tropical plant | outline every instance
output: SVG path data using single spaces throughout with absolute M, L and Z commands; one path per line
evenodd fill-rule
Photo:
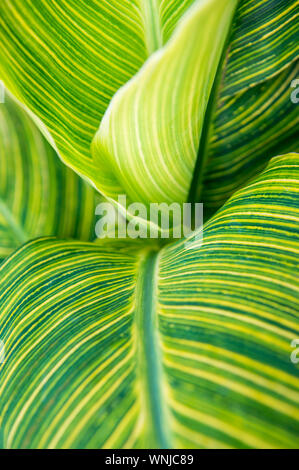
M 0 370 L 0 446 L 7 448 L 171 448 L 295 448 L 299 442 L 299 392 L 298 363 L 290 360 L 292 340 L 298 337 L 298 192 L 299 160 L 296 127 L 299 113 L 290 98 L 292 81 L 298 76 L 296 0 L 38 0 L 2 0 L 0 7 L 0 76 L 7 90 L 5 103 L 0 104 L 0 259 L 0 338 L 5 347 L 5 359 Z M 118 194 L 125 194 L 130 202 L 204 203 L 205 225 L 182 240 L 104 239 L 93 242 L 95 200 L 102 197 L 118 207 Z M 203 229 L 203 242 L 196 236 Z M 148 220 L 138 219 L 146 228 Z

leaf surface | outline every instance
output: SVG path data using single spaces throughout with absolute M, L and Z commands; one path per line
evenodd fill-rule
M 297 0 L 240 0 L 227 57 L 227 63 L 223 87 L 223 96 L 230 96 L 238 92 L 243 91 L 271 78 L 287 67 L 294 61 L 298 59 L 298 19 L 299 13 Z
M 116 199 L 118 194 L 126 193 L 130 200 L 146 203 L 155 202 L 185 202 L 187 198 L 196 158 L 198 145 L 206 109 L 214 79 L 231 23 L 237 2 L 230 0 L 197 1 L 188 11 L 166 45 L 153 54 L 134 77 L 115 94 L 102 121 L 93 143 L 93 155 L 99 169 L 99 185 L 106 195 Z
M 116 0 L 94 0 L 87 5 L 84 0 L 40 0 L 38 7 L 34 0 L 17 0 L 13 2 L 5 0 L 0 4 L 0 33 L 3 46 L 0 52 L 0 75 L 7 87 L 26 107 L 38 117 L 39 123 L 49 140 L 57 149 L 65 162 L 96 184 L 97 172 L 90 153 L 90 146 L 95 133 L 113 95 L 123 85 L 138 71 L 151 53 L 169 37 L 181 16 L 193 2 L 189 0 L 131 0 L 120 1 Z
M 0 7 L 0 37 L 2 44 L 0 52 L 0 75 L 14 95 L 37 117 L 40 126 L 65 163 L 87 179 L 101 192 L 114 198 L 116 193 L 124 193 L 139 201 L 163 200 L 181 202 L 186 200 L 193 176 L 192 171 L 198 159 L 202 167 L 197 191 L 202 193 L 202 174 L 206 173 L 205 185 L 218 187 L 221 194 L 208 194 L 203 198 L 214 208 L 220 205 L 231 193 L 227 186 L 227 179 L 234 179 L 234 187 L 244 184 L 243 167 L 238 173 L 234 164 L 231 173 L 226 168 L 231 159 L 236 160 L 225 148 L 224 179 L 218 178 L 219 154 L 215 152 L 215 141 L 221 131 L 221 116 L 217 115 L 214 121 L 216 125 L 208 153 L 212 157 L 206 172 L 207 156 L 204 151 L 196 157 L 203 126 L 209 128 L 210 118 L 206 116 L 206 109 L 218 59 L 226 37 L 225 16 L 229 17 L 236 1 L 220 0 L 110 0 L 94 0 L 87 5 L 83 0 L 40 0 L 38 7 L 33 0 L 2 0 Z M 254 93 L 260 93 L 262 84 L 273 79 L 295 61 L 297 56 L 297 0 L 239 0 L 223 67 L 220 88 L 216 93 L 216 101 L 229 103 L 234 95 L 256 89 Z M 121 108 L 126 115 L 106 115 L 97 138 L 97 150 L 92 157 L 90 150 L 91 142 L 116 92 L 118 97 L 124 93 L 118 90 L 134 78 L 134 84 L 145 74 L 150 82 L 149 65 L 170 45 L 181 25 L 200 9 L 211 9 L 206 26 L 210 33 L 203 35 L 202 28 L 198 28 L 199 34 L 192 37 L 192 27 L 181 44 L 177 44 L 177 55 L 166 53 L 165 64 L 168 68 L 168 76 L 161 70 L 156 90 L 152 81 L 146 93 L 136 97 L 130 85 L 126 110 L 123 95 Z M 226 4 L 227 9 L 220 25 L 211 25 Z M 105 128 L 112 126 L 111 119 L 119 125 L 105 136 Z M 276 147 L 268 155 L 295 149 L 279 149 L 279 141 Z M 138 136 L 132 126 L 132 119 L 138 117 Z M 234 126 L 236 117 L 228 113 L 232 122 L 227 124 Z M 217 37 L 222 24 L 223 38 Z M 262 166 L 253 164 L 257 174 Z M 209 63 L 208 55 L 214 58 L 213 65 Z M 198 61 L 192 56 L 198 50 Z M 136 102 L 139 106 L 135 115 Z
M 5 103 L 0 104 L 0 258 L 4 258 L 19 246 L 29 239 L 42 236 L 53 235 L 63 238 L 76 238 L 84 240 L 91 240 L 94 236 L 94 217 L 95 197 L 94 190 L 90 187 L 71 170 L 63 165 L 56 153 L 42 135 L 27 113 L 14 102 L 10 95 L 6 93 Z
M 254 87 L 225 98 L 223 94 L 219 96 L 213 119 L 210 139 L 207 150 L 207 160 L 206 167 L 201 169 L 203 173 L 200 183 L 197 187 L 198 198 L 203 202 L 206 216 L 217 209 L 238 189 L 263 169 L 272 156 L 299 150 L 298 133 L 299 116 L 296 104 L 291 101 L 291 83 L 298 76 L 299 64 L 295 63 L 273 78 Z
M 152 244 L 123 241 L 105 242 L 98 244 L 41 239 L 27 243 L 4 262 L 0 270 L 1 292 L 0 336 L 5 345 L 6 359 L 1 368 L 0 390 L 1 396 L 0 414 L 4 447 L 87 447 L 211 448 L 219 447 L 280 448 L 297 447 L 299 431 L 299 393 L 298 366 L 290 361 L 291 341 L 298 336 L 298 280 L 295 272 L 298 259 L 298 191 L 299 155 L 291 154 L 275 158 L 260 176 L 234 195 L 205 226 L 203 244 L 190 237 L 187 250 L 184 240 L 164 247 L 159 253 Z

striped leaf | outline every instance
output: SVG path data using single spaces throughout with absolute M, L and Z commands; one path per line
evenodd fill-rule
M 299 285 L 296 273 L 298 257 L 298 199 L 299 155 L 292 154 L 275 158 L 259 177 L 234 195 L 204 227 L 203 245 L 191 237 L 186 250 L 184 239 L 159 250 L 151 244 L 124 241 L 104 242 L 95 244 L 44 239 L 29 242 L 7 259 L 0 268 L 0 337 L 5 343 L 6 359 L 1 369 L 0 390 L 1 431 L 4 447 L 81 448 L 159 447 L 200 448 L 220 447 L 263 448 L 297 447 L 299 434 L 299 390 L 298 365 L 291 362 L 291 341 L 299 335 L 297 303 Z
M 63 165 L 52 148 L 25 112 L 10 97 L 6 92 L 5 103 L 0 104 L 0 258 L 3 258 L 26 241 L 32 238 L 49 235 L 56 235 L 63 238 L 68 237 L 89 240 L 94 237 L 94 191 L 72 171 Z
M 285 68 L 292 62 L 298 58 L 298 19 L 299 13 L 297 0 L 240 0 L 232 33 L 230 45 L 227 56 L 227 64 L 223 87 L 223 96 L 229 96 L 258 84 L 272 77 Z
M 38 7 L 33 0 L 2 0 L 0 7 L 0 37 L 2 44 L 0 52 L 0 75 L 14 95 L 37 117 L 40 126 L 66 163 L 90 181 L 101 192 L 113 198 L 120 192 L 140 201 L 186 201 L 191 184 L 201 188 L 202 177 L 209 152 L 201 152 L 206 142 L 201 143 L 198 159 L 196 155 L 203 127 L 203 141 L 207 139 L 212 112 L 205 112 L 209 98 L 214 102 L 219 94 L 214 79 L 220 56 L 230 28 L 231 34 L 224 66 L 219 68 L 221 103 L 237 93 L 244 93 L 255 85 L 268 81 L 288 67 L 296 58 L 296 0 L 216 0 L 157 0 L 111 1 L 95 0 L 88 5 L 82 0 L 40 0 Z M 219 163 L 216 158 L 215 167 L 210 162 L 207 179 L 211 185 Z M 202 169 L 198 184 L 192 173 L 197 159 Z M 90 145 L 101 121 L 101 126 L 91 156 Z M 238 6 L 232 29 L 230 23 L 236 2 Z M 225 194 L 227 182 L 224 178 L 220 190 Z M 220 132 L 217 126 L 210 146 Z M 227 161 L 235 157 L 228 154 Z M 238 174 L 242 183 L 242 173 Z
M 207 151 L 207 167 L 203 168 L 204 178 L 197 187 L 198 196 L 204 204 L 206 214 L 213 212 L 223 204 L 233 192 L 254 176 L 264 167 L 271 156 L 292 151 L 298 151 L 298 129 L 299 119 L 297 106 L 290 100 L 292 90 L 290 86 L 293 80 L 299 76 L 299 64 L 295 63 L 273 78 L 243 92 L 238 93 L 233 96 L 224 97 L 224 94 L 220 94 L 213 120 L 211 137 Z
M 91 158 L 90 146 L 95 133 L 111 99 L 117 90 L 135 75 L 153 51 L 166 42 L 171 35 L 178 21 L 195 0 L 132 0 L 95 0 L 87 5 L 84 0 L 41 0 L 37 6 L 35 0 L 17 0 L 13 2 L 5 0 L 0 3 L 0 37 L 2 45 L 0 52 L 0 76 L 12 93 L 44 123 L 43 129 L 51 143 L 57 147 L 64 161 L 95 184 L 99 172 Z
M 191 182 L 200 134 L 210 93 L 237 2 L 230 0 L 211 0 L 196 3 L 187 13 L 167 44 L 150 57 L 138 73 L 115 94 L 102 121 L 93 144 L 93 155 L 99 169 L 98 186 L 109 196 L 116 199 L 118 194 L 124 192 L 131 200 L 145 203 L 154 202 L 183 202 L 187 200 L 189 187 Z
M 199 200 L 205 204 L 206 215 L 213 213 L 222 205 L 235 190 L 241 187 L 261 170 L 273 155 L 299 150 L 297 137 L 298 115 L 295 104 L 291 102 L 291 81 L 298 76 L 299 69 L 298 60 L 298 17 L 299 13 L 297 0 L 241 0 L 236 13 L 230 39 L 222 69 L 219 73 L 218 83 L 215 83 L 205 120 L 205 126 L 200 143 L 197 161 L 189 196 L 190 200 Z

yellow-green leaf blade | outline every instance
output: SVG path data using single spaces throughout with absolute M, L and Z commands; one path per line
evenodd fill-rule
M 49 139 L 57 148 L 63 160 L 76 171 L 97 185 L 98 174 L 97 167 L 90 154 L 90 144 L 101 120 L 114 94 L 122 86 L 136 74 L 151 53 L 158 47 L 165 45 L 171 38 L 179 22 L 195 4 L 194 0 L 138 0 L 121 2 L 96 0 L 90 5 L 81 0 L 41 0 L 38 7 L 33 0 L 17 0 L 13 2 L 2 0 L 0 7 L 0 31 L 2 46 L 0 53 L 0 75 L 14 95 L 42 121 Z M 237 15 L 223 78 L 224 87 L 221 99 L 246 90 L 256 84 L 267 80 L 287 67 L 296 57 L 296 0 L 273 0 L 263 1 L 243 0 L 238 3 Z M 191 173 L 188 161 L 177 179 L 181 185 L 182 176 Z M 116 190 L 115 179 L 110 184 Z M 186 190 L 181 188 L 178 197 Z M 154 178 L 160 172 L 155 170 Z
M 299 432 L 299 393 L 298 364 L 291 362 L 291 342 L 299 336 L 298 319 L 298 298 L 299 286 L 297 272 L 299 257 L 298 225 L 299 221 L 298 192 L 299 155 L 292 154 L 274 158 L 264 172 L 250 184 L 235 194 L 204 228 L 202 245 L 194 241 L 194 248 L 184 247 L 184 241 L 165 248 L 161 259 L 158 309 L 164 354 L 163 360 L 170 385 L 169 394 L 170 407 L 175 419 L 174 429 L 176 446 L 195 447 L 225 447 L 274 448 L 297 447 Z
M 298 19 L 299 13 L 297 0 L 240 0 L 227 58 L 227 65 L 223 85 L 223 96 L 229 96 L 269 79 L 290 65 L 294 60 L 298 59 Z
M 197 153 L 197 149 L 207 104 L 214 79 L 236 6 L 238 2 L 223 0 L 196 2 L 187 12 L 165 47 L 153 54 L 135 76 L 122 88 L 114 96 L 101 123 L 93 144 L 93 153 L 98 169 L 96 177 L 105 194 L 116 199 L 119 193 L 126 193 L 131 201 L 150 202 L 184 202 L 187 198 Z
M 270 165 L 257 179 L 237 193 L 205 227 L 203 245 L 191 238 L 187 246 L 182 241 L 164 248 L 158 255 L 152 255 L 153 245 L 117 241 L 100 245 L 44 239 L 30 242 L 5 261 L 0 270 L 0 336 L 6 347 L 6 360 L 0 371 L 0 407 L 4 447 L 130 447 L 159 446 L 158 420 L 147 419 L 153 410 L 162 410 L 170 447 L 251 447 L 296 447 L 299 433 L 299 394 L 298 365 L 290 361 L 291 341 L 298 336 L 297 296 L 299 287 L 296 272 L 298 256 L 298 154 L 274 158 Z M 153 361 L 151 350 L 143 347 L 146 341 L 155 348 Z M 154 382 L 155 394 L 148 394 L 146 387 Z M 145 372 L 149 364 L 154 364 L 149 375 Z
M 275 77 L 252 88 L 225 98 L 223 89 L 217 102 L 212 124 L 210 139 L 208 143 L 206 168 L 202 170 L 204 174 L 202 184 L 198 189 L 200 201 L 204 203 L 206 213 L 215 211 L 238 189 L 262 170 L 272 156 L 299 150 L 297 130 L 299 122 L 297 105 L 291 101 L 291 84 L 298 76 L 299 64 L 294 63 Z
M 90 154 L 90 146 L 95 133 L 111 99 L 117 90 L 129 80 L 138 71 L 152 51 L 150 44 L 153 40 L 153 17 L 157 19 L 158 33 L 164 42 L 182 15 L 194 0 L 169 0 L 157 1 L 140 0 L 108 1 L 96 0 L 87 5 L 84 0 L 40 0 L 38 7 L 34 0 L 12 2 L 5 0 L 0 4 L 0 33 L 2 45 L 0 52 L 0 75 L 9 90 L 42 121 L 49 141 L 54 144 L 63 160 L 76 171 L 89 179 L 94 183 L 95 167 Z M 168 32 L 164 32 L 164 25 Z
M 0 104 L 0 258 L 4 258 L 27 240 L 41 236 L 54 235 L 61 237 L 89 240 L 94 238 L 94 217 L 95 197 L 93 189 L 88 186 L 72 171 L 63 165 L 55 152 L 45 139 L 30 118 L 13 100 L 7 92 L 5 98 L 5 103 Z

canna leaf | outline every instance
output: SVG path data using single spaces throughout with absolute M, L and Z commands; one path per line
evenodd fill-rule
M 222 96 L 232 96 L 238 92 L 243 91 L 271 78 L 298 59 L 298 21 L 299 13 L 297 0 L 240 0 L 235 20 L 227 56 Z
M 211 194 L 213 209 L 229 196 L 226 178 L 234 178 L 235 188 L 244 183 L 243 170 L 226 172 L 223 181 L 218 178 L 219 159 L 217 153 L 214 166 L 214 142 L 219 134 L 217 114 L 215 132 L 211 142 L 212 150 L 200 152 L 197 159 L 202 167 L 199 184 L 193 174 L 202 128 L 209 129 L 212 113 L 207 113 L 206 108 L 217 65 L 229 27 L 230 20 L 235 4 L 235 0 L 174 0 L 94 1 L 88 5 L 81 0 L 40 0 L 38 7 L 33 0 L 2 0 L 0 7 L 0 38 L 3 45 L 0 51 L 0 74 L 9 89 L 37 119 L 40 126 L 65 163 L 87 179 L 101 192 L 114 198 L 116 193 L 125 193 L 147 203 L 161 198 L 165 201 L 185 201 L 189 192 L 191 181 L 202 190 L 202 177 L 205 172 L 208 186 L 220 186 L 221 196 Z M 240 0 L 238 4 L 224 65 L 219 71 L 220 84 L 211 95 L 216 102 L 229 102 L 233 95 L 245 92 L 281 73 L 296 59 L 296 0 Z M 166 62 L 171 70 L 184 70 L 179 64 L 191 60 L 185 72 L 176 74 L 176 83 L 180 83 L 180 89 L 171 89 L 174 75 L 169 73 L 162 89 L 153 90 L 153 82 L 149 86 L 141 108 L 143 121 L 138 120 L 138 131 L 142 130 L 142 141 L 132 134 L 127 141 L 128 151 L 119 157 L 121 143 L 131 128 L 134 111 L 129 104 L 124 117 L 110 112 L 120 95 L 126 98 L 120 89 L 124 84 L 130 92 L 131 105 L 135 104 L 132 88 L 146 73 L 149 78 L 149 69 L 157 58 L 165 55 L 185 25 L 195 19 L 198 11 L 211 9 L 205 27 L 207 35 L 199 28 L 192 47 L 192 28 L 183 35 L 187 44 L 182 55 L 171 54 Z M 171 117 L 170 93 L 180 112 L 175 116 L 172 127 L 161 119 L 161 110 L 165 111 L 164 103 L 168 103 L 167 114 Z M 102 136 L 110 121 L 118 121 L 116 150 L 112 146 L 116 133 Z M 226 5 L 220 24 L 223 30 L 221 39 L 217 26 L 211 41 L 212 24 Z M 96 141 L 94 156 L 90 152 L 90 145 L 104 115 Z M 194 46 L 202 38 L 210 43 L 207 48 Z M 210 53 L 215 60 L 212 66 L 204 55 Z M 147 175 L 142 183 L 132 175 Z M 150 113 L 161 96 L 155 116 Z M 188 85 L 196 82 L 196 73 L 200 80 L 195 88 Z M 224 167 L 235 157 L 228 154 Z M 212 157 L 206 172 L 207 154 Z M 198 49 L 197 60 L 192 60 L 192 54 Z M 185 119 L 188 108 L 193 118 Z M 177 51 L 183 49 L 182 44 L 177 43 Z M 171 135 L 178 130 L 174 142 Z M 191 106 L 187 100 L 195 98 Z M 157 145 L 157 129 L 160 133 Z M 129 165 L 124 168 L 125 159 Z M 254 168 L 259 171 L 261 164 Z
M 291 100 L 291 83 L 298 74 L 298 49 L 297 45 L 298 27 L 298 2 L 294 0 L 241 0 L 238 5 L 224 62 L 212 94 L 205 119 L 205 125 L 199 147 L 198 156 L 189 195 L 190 200 L 199 200 L 204 203 L 206 216 L 210 215 L 222 205 L 234 191 L 241 187 L 264 167 L 272 156 L 298 150 L 297 126 L 298 118 L 295 105 Z
M 191 237 L 186 250 L 184 240 L 168 245 L 157 253 L 155 245 L 125 241 L 103 242 L 99 244 L 42 239 L 29 242 L 7 259 L 0 268 L 0 338 L 4 341 L 6 354 L 0 377 L 0 415 L 4 447 L 17 448 L 100 448 L 141 447 L 208 448 L 213 447 L 284 448 L 297 447 L 299 431 L 299 392 L 298 365 L 291 362 L 291 341 L 298 336 L 297 296 L 299 287 L 296 272 L 298 257 L 298 199 L 299 155 L 291 154 L 274 158 L 262 174 L 234 195 L 205 226 L 203 246 Z
M 84 0 L 41 0 L 37 6 L 35 0 L 17 0 L 13 2 L 5 0 L 0 3 L 0 38 L 3 46 L 0 51 L 0 75 L 8 89 L 30 110 L 38 117 L 40 126 L 66 163 L 95 184 L 94 179 L 98 173 L 90 153 L 90 146 L 95 133 L 111 99 L 117 90 L 136 74 L 151 53 L 168 39 L 180 18 L 194 0 L 123 0 L 94 0 L 88 6 Z
M 52 148 L 25 112 L 13 100 L 6 92 L 5 103 L 0 104 L 0 259 L 5 257 L 29 239 L 49 235 L 56 235 L 63 238 L 76 238 L 84 240 L 93 239 L 95 195 L 93 190 L 72 171 L 63 165 Z
M 221 93 L 219 97 L 213 119 L 211 135 L 207 151 L 207 161 L 206 168 L 202 168 L 203 176 L 196 188 L 197 196 L 204 204 L 206 217 L 217 209 L 238 189 L 265 167 L 271 156 L 298 150 L 298 135 L 297 131 L 299 120 L 297 107 L 290 99 L 291 90 L 290 85 L 298 75 L 299 63 L 294 63 L 272 79 L 247 90 L 225 98 Z
M 125 193 L 131 201 L 145 202 L 183 202 L 187 200 L 196 158 L 198 144 L 210 93 L 237 2 L 230 0 L 210 0 L 197 2 L 188 11 L 165 47 L 153 54 L 136 75 L 115 94 L 102 121 L 93 145 L 93 155 L 99 169 L 97 186 L 108 196 L 117 199 L 117 195 Z

